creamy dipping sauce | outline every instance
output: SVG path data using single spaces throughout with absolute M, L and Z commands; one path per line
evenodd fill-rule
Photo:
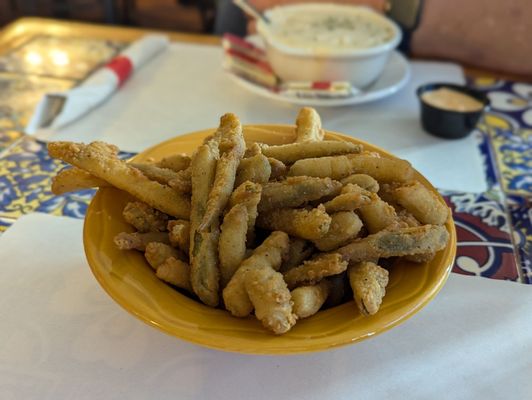
M 439 88 L 439 89 L 426 92 L 421 95 L 422 100 L 426 103 L 434 107 L 450 111 L 469 112 L 479 111 L 484 107 L 483 103 L 473 97 L 456 90 L 445 88 Z
M 276 42 L 292 48 L 303 49 L 328 49 L 333 50 L 366 49 L 378 46 L 391 41 L 397 34 L 393 25 L 382 16 L 366 7 L 318 4 L 303 4 L 291 6 L 279 7 L 269 10 L 266 14 L 271 22 L 267 32 L 263 32 Z

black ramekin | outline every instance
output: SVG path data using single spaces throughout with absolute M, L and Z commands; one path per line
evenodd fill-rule
M 421 121 L 423 129 L 427 132 L 436 136 L 449 139 L 456 139 L 465 137 L 473 130 L 482 114 L 489 106 L 489 100 L 486 95 L 476 90 L 459 85 L 447 83 L 432 83 L 419 86 L 416 92 L 421 105 Z M 422 98 L 423 93 L 439 89 L 440 88 L 447 88 L 455 90 L 470 96 L 480 101 L 484 105 L 479 111 L 468 112 L 452 111 L 438 108 L 426 103 Z

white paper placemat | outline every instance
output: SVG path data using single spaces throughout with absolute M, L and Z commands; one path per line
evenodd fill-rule
M 114 303 L 97 284 L 85 260 L 82 245 L 82 221 L 40 214 L 32 214 L 21 218 L 0 237 L 0 321 L 0 399 L 229 399 L 299 399 L 312 400 L 335 399 L 486 399 L 517 400 L 531 398 L 532 347 L 532 287 L 520 284 L 452 274 L 443 290 L 429 305 L 403 324 L 372 339 L 331 351 L 297 356 L 254 356 L 234 354 L 205 349 L 166 335 L 140 322 Z
M 125 150 L 138 152 L 171 137 L 193 131 L 217 126 L 220 116 L 227 112 L 235 112 L 244 123 L 278 123 L 293 124 L 299 107 L 263 98 L 235 84 L 221 69 L 222 50 L 218 47 L 183 44 L 172 44 L 167 52 L 159 56 L 140 70 L 107 102 L 77 122 L 47 136 L 39 135 L 50 140 L 64 140 L 83 141 L 102 140 L 113 143 Z M 472 192 L 481 192 L 487 190 L 480 154 L 473 136 L 464 139 L 451 141 L 437 138 L 424 133 L 420 126 L 418 105 L 415 90 L 420 84 L 432 81 L 463 83 L 464 79 L 460 67 L 451 63 L 412 62 L 412 78 L 409 84 L 398 93 L 388 98 L 367 104 L 330 109 L 319 109 L 325 128 L 353 135 L 382 147 L 409 161 L 438 188 Z

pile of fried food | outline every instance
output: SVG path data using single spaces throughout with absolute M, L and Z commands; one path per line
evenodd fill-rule
M 298 114 L 293 143 L 282 145 L 252 144 L 246 148 L 242 125 L 234 114 L 222 115 L 219 127 L 191 156 L 176 154 L 148 163 L 127 162 L 119 159 L 117 147 L 96 141 L 88 145 L 69 142 L 49 143 L 49 154 L 74 166 L 59 173 L 54 179 L 52 189 L 55 194 L 92 187 L 114 186 L 133 195 L 139 200 L 128 203 L 123 212 L 123 218 L 137 230 L 133 233 L 119 233 L 114 241 L 121 250 L 142 250 L 148 263 L 160 279 L 195 296 L 210 307 L 224 306 L 235 317 L 246 317 L 254 313 L 266 328 L 276 334 L 288 332 L 297 320 L 309 317 L 321 309 L 345 301 L 346 287 L 350 287 L 358 310 L 364 315 L 374 315 L 380 307 L 389 279 L 387 270 L 379 265 L 391 258 L 405 258 L 413 262 L 426 262 L 446 246 L 450 235 L 444 225 L 449 216 L 449 209 L 428 189 L 414 178 L 414 171 L 407 161 L 382 157 L 351 142 L 325 140 L 319 115 L 313 108 L 302 108 Z

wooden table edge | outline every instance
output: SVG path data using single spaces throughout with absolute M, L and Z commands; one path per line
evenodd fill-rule
M 168 36 L 170 40 L 191 43 L 207 45 L 220 45 L 221 41 L 218 36 L 175 32 L 118 26 L 104 25 L 48 19 L 42 18 L 26 17 L 14 21 L 4 27 L 0 32 L 0 53 L 5 53 L 17 47 L 32 36 L 37 35 L 50 35 L 58 37 L 88 37 L 98 39 L 104 39 L 128 42 L 133 41 L 146 34 L 160 33 Z

